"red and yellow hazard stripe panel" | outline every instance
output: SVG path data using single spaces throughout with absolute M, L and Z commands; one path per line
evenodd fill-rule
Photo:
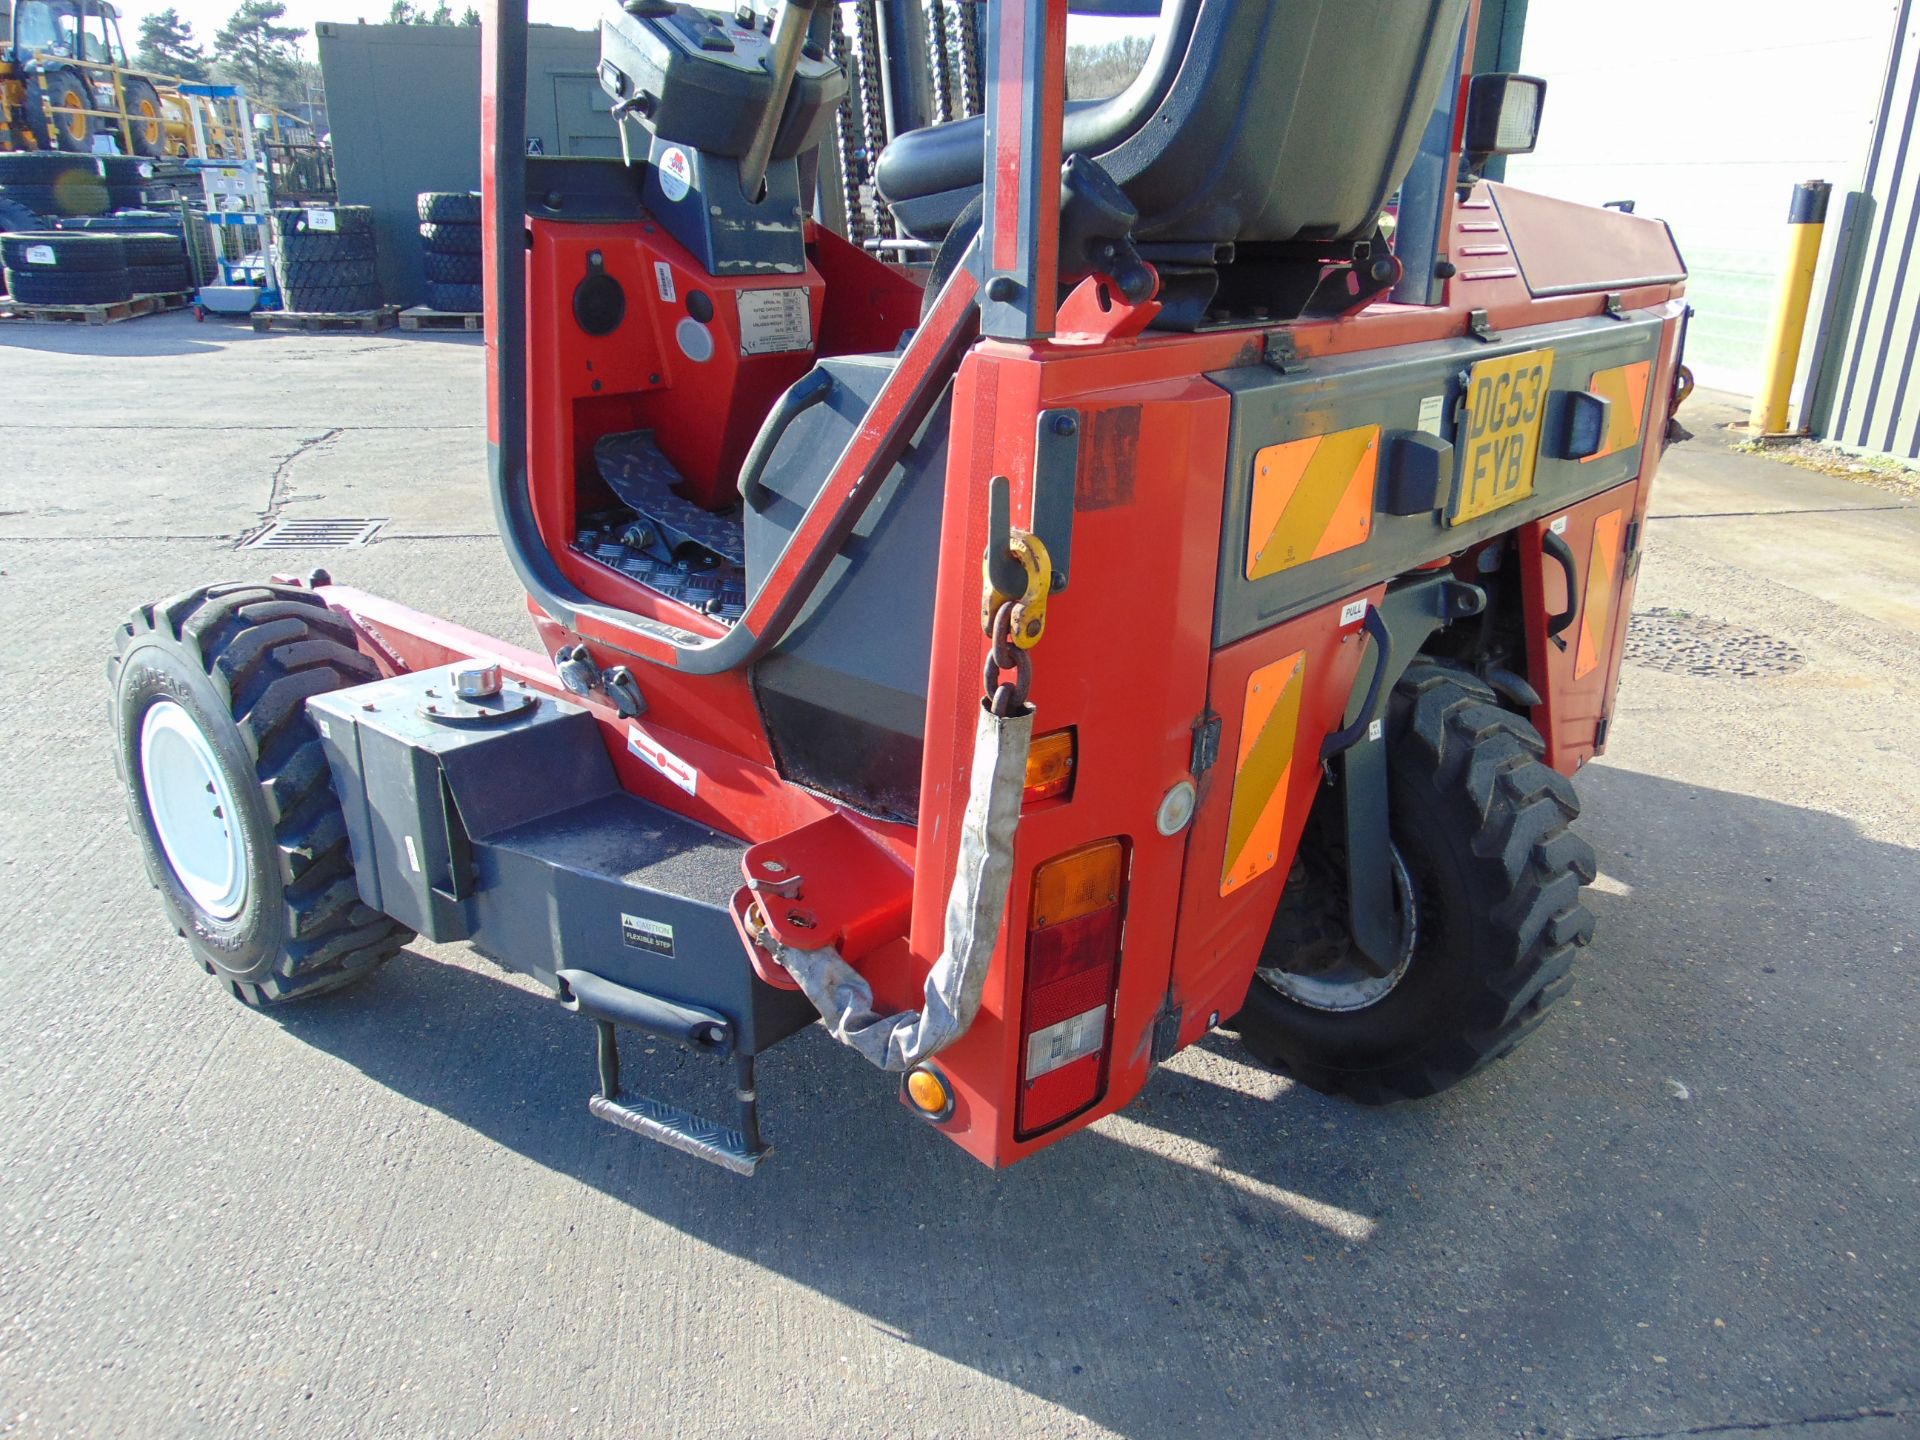
M 1285 819 L 1288 788 L 1294 761 L 1306 672 L 1306 653 L 1302 650 L 1254 670 L 1247 681 L 1220 891 L 1222 897 L 1276 866 Z
M 1608 425 L 1601 449 L 1581 462 L 1587 463 L 1632 447 L 1639 441 L 1644 424 L 1652 361 L 1641 361 L 1594 372 L 1588 391 L 1610 402 Z
M 1381 431 L 1379 425 L 1369 425 L 1263 447 L 1255 456 L 1246 565 L 1247 579 L 1258 579 L 1365 542 L 1371 531 Z
M 1616 509 L 1599 516 L 1595 522 L 1584 587 L 1580 628 L 1573 672 L 1574 680 L 1582 678 L 1599 666 L 1610 652 L 1611 629 L 1618 592 L 1618 575 L 1626 517 L 1626 509 Z

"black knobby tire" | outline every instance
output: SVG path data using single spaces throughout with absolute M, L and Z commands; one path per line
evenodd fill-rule
M 1415 662 L 1394 692 L 1390 715 L 1388 766 L 1393 841 L 1411 882 L 1416 919 L 1405 971 L 1384 995 L 1352 1010 L 1310 1005 L 1282 991 L 1266 972 L 1256 976 L 1236 1025 L 1249 1051 L 1313 1088 L 1374 1104 L 1433 1095 L 1514 1049 L 1542 1020 L 1548 1008 L 1569 986 L 1572 959 L 1591 938 L 1593 923 L 1580 894 L 1596 873 L 1593 849 L 1570 828 L 1579 806 L 1570 782 L 1545 764 L 1541 737 L 1525 720 L 1501 707 L 1493 691 L 1465 671 L 1422 659 Z M 1292 875 L 1261 962 L 1262 971 L 1300 969 L 1304 936 L 1345 910 L 1341 884 L 1303 864 Z M 1321 952 L 1308 968 L 1338 974 Z
M 420 226 L 425 246 L 429 251 L 451 255 L 480 255 L 483 243 L 481 226 L 474 223 L 427 223 Z
M 165 117 L 157 89 L 145 78 L 124 74 L 120 82 L 128 115 L 133 150 L 136 157 L 158 158 L 164 154 L 166 142 Z M 109 122 L 109 127 L 118 133 L 117 122 Z
M 55 184 L 10 183 L 4 188 L 8 197 L 31 210 L 51 218 L 60 218 L 104 215 L 114 208 L 109 189 L 96 173 L 88 171 L 71 171 Z
M 372 232 L 330 233 L 309 230 L 284 235 L 280 242 L 282 253 L 287 260 L 304 262 L 371 261 L 376 257 L 375 237 Z
M 169 265 L 129 267 L 128 275 L 130 288 L 134 294 L 179 294 L 195 287 L 186 263 L 182 260 Z
M 373 214 L 370 207 L 353 205 L 329 207 L 333 220 L 331 229 L 317 228 L 313 208 L 280 207 L 272 211 L 276 236 L 299 234 L 367 234 L 373 231 Z
M 48 107 L 57 107 L 66 113 L 44 115 L 56 150 L 84 155 L 90 152 L 94 126 L 92 116 L 80 112 L 97 108 L 90 86 L 79 70 L 62 67 L 48 72 L 43 77 L 45 99 Z
M 343 814 L 319 737 L 304 709 L 305 698 L 378 679 L 378 671 L 354 646 L 353 628 L 310 593 L 277 585 L 227 584 L 202 588 L 137 611 L 120 629 L 108 670 L 121 783 L 150 877 L 195 957 L 239 999 L 254 1006 L 315 996 L 357 982 L 400 950 L 413 933 L 360 901 Z M 204 736 L 233 797 L 248 886 L 238 912 L 222 920 L 191 897 L 161 845 L 141 767 L 141 736 L 150 710 L 164 700 L 183 709 Z
M 305 289 L 360 286 L 377 284 L 377 270 L 373 260 L 313 261 L 288 258 L 283 260 L 281 275 L 284 288 Z
M 71 274 L 125 270 L 129 261 L 123 238 L 116 235 L 67 231 L 12 232 L 0 238 L 0 264 L 26 274 L 40 269 L 50 273 Z
M 72 170 L 85 170 L 98 177 L 101 173 L 97 157 L 53 151 L 0 151 L 0 186 L 52 184 L 57 178 Z
M 0 233 L 43 230 L 48 228 L 45 219 L 36 212 L 0 191 Z
M 477 192 L 425 192 L 417 196 L 418 219 L 423 223 L 479 224 L 482 218 L 481 195 Z
M 380 289 L 375 283 L 353 286 L 331 286 L 282 289 L 283 309 L 296 313 L 352 313 L 378 309 L 382 303 Z
M 482 282 L 483 268 L 482 257 L 476 254 L 449 254 L 426 250 L 422 255 L 424 276 L 428 283 L 437 284 L 473 285 Z
M 4 271 L 8 289 L 15 301 L 24 306 L 62 306 L 109 304 L 129 300 L 133 293 L 130 271 L 124 269 L 113 271 L 84 270 L 75 272 L 15 270 L 7 266 Z
M 426 288 L 429 308 L 448 313 L 479 314 L 484 310 L 484 287 L 478 284 L 462 285 L 428 283 Z
M 125 248 L 127 264 L 133 268 L 169 265 L 185 266 L 186 262 L 185 246 L 179 235 L 144 231 L 119 232 L 119 237 Z

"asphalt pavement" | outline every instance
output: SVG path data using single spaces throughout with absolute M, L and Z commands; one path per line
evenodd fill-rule
M 1590 897 L 1599 929 L 1573 995 L 1517 1056 L 1434 1101 L 1372 1112 L 1300 1090 L 1252 1065 L 1224 1033 L 1175 1058 L 1131 1109 L 1001 1175 L 985 1170 L 898 1109 L 886 1080 L 815 1029 L 766 1059 L 760 1091 L 774 1159 L 747 1183 L 593 1120 L 588 1027 L 461 947 L 416 947 L 353 993 L 265 1015 L 234 1004 L 190 962 L 145 881 L 113 781 L 102 668 L 113 627 L 131 606 L 201 582 L 327 565 L 337 577 L 495 633 L 532 640 L 483 495 L 481 348 L 469 337 L 265 335 L 173 315 L 97 329 L 0 328 L 0 1435 L 133 1437 L 1042 1436 L 1750 1436 L 1869 1440 L 1920 1433 L 1920 855 L 1920 505 L 1884 490 L 1727 451 L 1711 396 L 1693 403 L 1698 440 L 1669 454 L 1653 514 L 1611 753 L 1577 781 L 1604 874 Z M 384 518 L 369 547 L 279 554 L 235 546 L 270 518 Z M 632 1087 L 697 1102 L 719 1082 L 694 1060 L 629 1045 Z

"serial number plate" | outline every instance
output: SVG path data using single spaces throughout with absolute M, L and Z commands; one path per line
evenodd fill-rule
M 1460 476 L 1449 524 L 1457 525 L 1485 515 L 1532 494 L 1554 356 L 1552 349 L 1541 349 L 1477 362 L 1469 372 L 1459 443 Z

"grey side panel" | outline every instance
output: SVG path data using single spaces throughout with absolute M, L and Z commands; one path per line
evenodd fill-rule
M 783 776 L 880 818 L 908 820 L 916 813 L 950 414 L 950 399 L 943 397 L 846 545 L 793 630 L 751 674 L 773 751 Z M 839 357 L 821 362 L 836 381 L 832 395 L 795 420 L 767 467 L 765 485 L 746 515 L 749 594 L 762 582 L 847 439 L 894 368 L 893 356 Z
M 480 189 L 480 32 L 478 27 L 321 23 L 315 29 L 330 111 L 340 202 L 369 205 L 374 209 L 382 292 L 389 303 L 414 304 L 426 298 L 415 198 L 420 192 Z M 527 134 L 546 155 L 618 156 L 618 137 L 605 105 L 597 103 L 598 32 L 535 24 L 530 27 Z
M 1376 512 L 1367 542 L 1253 581 L 1245 573 L 1256 455 L 1267 446 L 1373 423 L 1387 430 L 1419 428 L 1424 400 L 1430 417 L 1437 404 L 1439 437 L 1454 443 L 1469 367 L 1481 360 L 1541 348 L 1554 350 L 1553 390 L 1586 390 L 1595 371 L 1656 357 L 1662 323 L 1657 317 L 1629 315 L 1625 321 L 1601 317 L 1503 333 L 1492 343 L 1466 338 L 1313 361 L 1285 375 L 1261 366 L 1212 373 L 1209 377 L 1234 397 L 1214 643 L 1222 646 L 1332 600 L 1346 596 L 1558 510 L 1640 473 L 1642 444 L 1585 463 L 1540 456 L 1532 497 L 1456 527 L 1445 526 L 1443 516 L 1459 483 L 1457 451 L 1451 483 L 1441 486 L 1442 508 L 1406 517 Z

